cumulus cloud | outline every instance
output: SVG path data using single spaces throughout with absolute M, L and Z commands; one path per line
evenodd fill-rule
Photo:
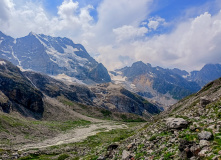
M 60 36 L 66 36 L 71 38 L 75 37 L 79 37 L 83 34 L 87 32 L 88 29 L 90 29 L 93 18 L 89 13 L 89 10 L 94 8 L 90 5 L 86 6 L 87 7 L 80 8 L 78 2 L 74 2 L 71 0 L 65 0 L 58 8 L 58 16 L 54 16 L 50 17 L 47 12 L 41 4 L 42 3 L 36 3 L 29 1 L 25 2 L 22 6 L 17 7 L 16 2 L 9 0 L 3 0 L 6 2 L 0 7 L 8 8 L 7 13 L 6 11 L 7 18 L 2 20 L 2 25 L 0 26 L 0 30 L 8 34 L 13 36 L 18 37 L 26 35 L 31 31 L 38 33 Z
M 105 55 L 111 55 L 111 53 L 117 54 L 113 57 L 107 57 L 110 59 L 120 62 L 118 55 L 124 56 L 128 56 L 135 61 L 141 60 L 147 63 L 150 63 L 156 66 L 157 65 L 170 68 L 177 67 L 190 71 L 194 69 L 201 69 L 201 67 L 207 63 L 221 63 L 221 53 L 220 55 L 221 46 L 219 45 L 221 42 L 221 12 L 213 16 L 207 12 L 206 12 L 196 17 L 191 19 L 190 19 L 177 25 L 176 29 L 172 32 L 168 34 L 157 35 L 153 37 L 140 40 L 136 40 L 130 43 L 122 45 L 116 48 L 115 46 L 111 46 L 100 48 L 101 53 L 105 53 L 98 57 L 100 61 L 102 61 L 108 66 L 112 69 L 124 66 L 120 63 L 117 63 L 114 65 L 111 64 L 111 60 L 108 61 L 106 60 Z M 130 63 L 133 61 L 128 61 Z
M 149 19 L 148 27 L 151 29 L 156 30 L 159 26 L 160 25 L 165 25 L 165 19 L 164 19 L 160 17 L 157 17 Z
M 161 26 L 166 25 L 165 19 L 158 17 L 153 17 L 146 20 L 151 10 L 151 4 L 153 0 L 141 0 L 137 1 L 131 0 L 104 0 L 95 8 L 91 5 L 80 6 L 78 1 L 72 0 L 64 0 L 62 4 L 57 9 L 57 15 L 50 16 L 44 8 L 41 3 L 32 2 L 29 0 L 21 5 L 17 5 L 18 1 L 8 0 L 2 0 L 0 3 L 0 30 L 15 37 L 19 37 L 27 35 L 31 31 L 56 36 L 63 36 L 71 38 L 77 43 L 82 43 L 92 55 L 96 55 L 96 59 L 104 64 L 107 68 L 111 70 L 129 65 L 133 62 L 140 60 L 157 65 L 165 67 L 178 67 L 182 69 L 190 70 L 202 67 L 206 63 L 221 63 L 221 56 L 220 52 L 221 48 L 221 13 L 213 14 L 206 12 L 200 14 L 196 17 L 176 24 L 175 29 L 169 33 L 150 37 L 144 36 L 150 32 L 156 30 Z M 98 14 L 96 22 L 90 14 L 90 11 L 95 9 Z
M 148 32 L 148 29 L 144 27 L 135 28 L 135 27 L 127 25 L 124 25 L 124 26 L 114 29 L 113 30 L 113 31 L 116 36 L 117 43 L 118 42 L 120 42 L 124 40 L 134 40 L 135 38 L 142 37 Z
M 0 20 L 4 21 L 8 21 L 6 20 L 8 19 L 10 14 L 11 8 L 13 8 L 13 3 L 9 0 L 4 0 L 0 1 Z

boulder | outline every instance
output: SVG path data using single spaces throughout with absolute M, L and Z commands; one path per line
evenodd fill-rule
M 205 131 L 200 132 L 202 133 L 198 133 L 198 138 L 201 140 L 209 140 L 213 138 L 213 134 L 211 132 Z
M 206 157 L 206 153 L 209 151 L 206 149 L 204 149 L 202 150 L 198 153 L 199 158 L 200 157 Z
M 204 146 L 209 146 L 210 144 L 210 142 L 206 140 L 200 140 L 199 144 L 201 148 L 206 147 Z
M 197 156 L 200 151 L 201 151 L 201 149 L 199 145 L 193 144 L 190 148 L 191 153 L 192 151 L 193 156 Z
M 201 97 L 200 100 L 200 106 L 204 108 L 207 107 L 205 106 L 211 102 L 211 101 L 206 97 Z
M 99 160 L 106 160 L 106 158 L 102 156 L 100 156 L 96 159 Z
M 122 160 L 128 160 L 133 156 L 131 156 L 129 151 L 123 150 L 122 156 Z
M 169 129 L 179 129 L 186 128 L 188 126 L 188 122 L 182 118 L 169 118 L 167 119 L 166 120 L 166 124 Z

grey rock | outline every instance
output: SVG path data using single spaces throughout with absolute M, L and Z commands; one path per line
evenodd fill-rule
M 102 156 L 100 156 L 96 159 L 99 160 L 106 160 L 106 158 Z
M 200 132 L 202 133 L 198 133 L 198 138 L 201 140 L 209 140 L 213 138 L 213 134 L 211 132 L 205 131 Z
M 201 150 L 200 146 L 195 144 L 192 144 L 194 145 L 190 147 L 190 150 L 194 156 L 197 156 L 198 154 Z
M 166 120 L 166 124 L 169 129 L 179 129 L 186 128 L 188 124 L 188 122 L 182 118 L 169 118 L 167 119 Z
M 210 142 L 206 140 L 200 140 L 199 144 L 201 148 L 206 147 L 204 146 L 209 146 L 210 144 Z
M 206 149 L 204 149 L 202 150 L 198 153 L 199 158 L 200 157 L 206 157 L 206 152 L 208 152 L 208 150 Z
M 200 100 L 200 106 L 204 108 L 207 107 L 205 106 L 211 102 L 211 101 L 206 97 L 201 97 Z
M 122 156 L 122 160 L 126 160 L 130 158 L 130 156 L 131 156 L 129 151 L 123 150 Z

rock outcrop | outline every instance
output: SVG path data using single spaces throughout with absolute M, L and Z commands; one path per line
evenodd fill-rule
M 0 105 L 1 110 L 7 113 L 8 113 L 13 110 L 19 111 L 22 115 L 26 116 L 30 116 L 38 119 L 42 117 L 44 110 L 43 102 L 42 97 L 43 99 L 43 94 L 31 84 L 31 83 L 20 70 L 19 68 L 15 66 L 11 63 L 2 59 L 0 59 L 0 92 L 1 96 L 0 100 L 1 106 Z
M 170 118 L 166 119 L 166 124 L 169 129 L 178 129 L 187 128 L 188 122 L 182 118 Z

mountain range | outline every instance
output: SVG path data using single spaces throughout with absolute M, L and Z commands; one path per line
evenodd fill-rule
M 207 159 L 220 160 L 221 156 L 221 77 L 221 64 L 207 64 L 199 71 L 188 72 L 180 69 L 166 69 L 141 62 L 136 62 L 131 66 L 109 72 L 102 64 L 95 61 L 87 52 L 82 45 L 73 43 L 70 39 L 64 38 L 47 36 L 40 34 L 31 33 L 25 37 L 15 39 L 0 32 L 0 70 L 0 159 L 6 160 L 11 159 L 95 159 L 99 160 L 110 159 L 121 159 L 125 160 L 134 159 L 161 159 L 165 160 L 174 159 Z M 169 105 L 166 110 L 162 112 L 162 107 Z
M 16 65 L 24 71 L 29 70 L 35 71 L 52 76 L 55 78 L 83 84 L 96 85 L 94 84 L 113 82 L 118 85 L 120 85 L 133 92 L 160 106 L 168 106 L 187 96 L 200 90 L 200 88 L 209 82 L 221 76 L 221 64 L 207 64 L 199 71 L 193 71 L 189 73 L 187 71 L 176 68 L 172 69 L 167 69 L 160 67 L 152 67 L 151 64 L 146 64 L 140 61 L 135 63 L 130 67 L 126 67 L 108 72 L 102 63 L 99 63 L 89 55 L 84 47 L 80 44 L 76 44 L 71 40 L 67 38 L 55 37 L 30 32 L 27 36 L 15 39 L 1 32 L 0 33 L 0 57 L 9 61 Z
M 90 87 L 76 83 L 57 80 L 47 75 L 40 73 L 29 71 L 22 72 L 19 68 L 15 66 L 11 63 L 5 60 L 0 59 L 0 93 L 1 97 L 0 102 L 0 108 L 3 112 L 8 113 L 15 111 L 19 112 L 22 115 L 28 117 L 32 117 L 36 119 L 41 119 L 45 113 L 45 109 L 46 105 L 44 101 L 45 97 L 49 97 L 61 100 L 62 101 L 70 101 L 70 103 L 80 103 L 80 104 L 92 107 L 97 107 L 105 109 L 114 112 L 131 113 L 150 118 L 152 114 L 156 114 L 160 112 L 160 110 L 157 105 L 152 104 L 143 98 L 127 90 L 120 86 L 109 83 L 101 84 L 94 86 L 90 86 Z
M 111 80 L 107 70 L 103 65 L 104 64 L 99 63 L 90 56 L 85 49 L 81 44 L 76 44 L 71 40 L 67 38 L 55 37 L 48 36 L 41 34 L 36 34 L 32 32 L 27 36 L 15 39 L 0 32 L 0 57 L 9 61 L 25 70 L 32 70 L 36 71 L 50 75 L 54 75 L 64 74 L 68 76 L 77 78 L 77 79 L 89 84 L 92 83 L 99 83 L 110 82 Z
M 133 63 L 131 67 L 126 67 L 110 72 L 112 79 L 116 84 L 120 84 L 129 90 L 134 92 L 146 98 L 151 101 L 156 103 L 160 103 L 164 105 L 170 105 L 187 96 L 200 90 L 201 87 L 210 82 L 220 77 L 221 77 L 221 64 L 207 64 L 199 71 L 193 71 L 189 73 L 187 71 L 178 69 L 177 68 L 171 69 L 165 69 L 161 67 L 152 67 L 151 64 L 146 64 L 141 61 Z

